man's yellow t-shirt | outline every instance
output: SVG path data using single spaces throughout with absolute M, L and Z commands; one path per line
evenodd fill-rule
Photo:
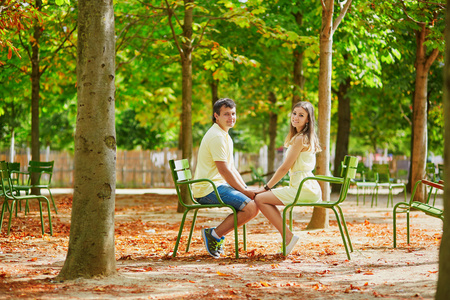
M 227 132 L 221 129 L 219 125 L 215 123 L 207 132 L 204 136 L 199 147 L 196 169 L 194 179 L 206 178 L 212 180 L 217 187 L 227 183 L 220 174 L 216 166 L 215 161 L 225 161 L 230 167 L 234 164 L 233 153 L 233 141 Z M 214 190 L 211 184 L 207 182 L 199 182 L 192 185 L 193 194 L 195 198 L 200 198 L 206 196 Z

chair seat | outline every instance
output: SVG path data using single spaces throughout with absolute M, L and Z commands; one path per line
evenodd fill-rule
M 377 183 L 375 182 L 356 182 L 357 187 L 371 187 L 375 188 L 377 185 Z
M 420 202 L 412 202 L 411 204 L 411 208 L 414 208 L 419 210 L 427 214 L 428 215 L 439 218 L 442 218 L 443 216 L 443 210 L 440 209 L 436 207 Z

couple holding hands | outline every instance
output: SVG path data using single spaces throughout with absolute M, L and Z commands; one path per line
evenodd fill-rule
M 277 207 L 289 204 L 294 201 L 299 185 L 303 178 L 311 176 L 316 162 L 315 153 L 321 151 L 315 129 L 314 107 L 310 103 L 305 101 L 297 103 L 292 109 L 290 120 L 290 129 L 285 141 L 286 154 L 282 164 L 263 188 L 248 188 L 234 165 L 233 152 L 233 142 L 227 131 L 235 125 L 236 119 L 236 104 L 232 99 L 223 98 L 215 102 L 213 109 L 213 124 L 202 139 L 198 153 L 197 165 L 194 179 L 207 178 L 213 181 L 217 187 L 220 196 L 223 202 L 234 207 L 237 211 L 238 226 L 243 225 L 258 215 L 259 210 L 282 235 L 283 226 L 282 217 Z M 234 229 L 233 213 L 216 227 L 203 229 L 202 234 L 206 249 L 211 256 L 218 258 L 224 254 L 224 236 Z M 195 199 L 202 204 L 219 203 L 211 184 L 203 182 L 193 184 L 192 188 Z M 321 202 L 321 189 L 317 181 L 311 180 L 304 183 L 298 201 Z M 292 251 L 299 238 L 286 227 L 286 256 Z M 289 186 L 272 189 L 289 171 L 290 178 Z

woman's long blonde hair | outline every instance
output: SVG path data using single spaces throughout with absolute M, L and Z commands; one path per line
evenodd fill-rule
M 287 147 L 291 144 L 293 137 L 297 135 L 302 134 L 305 138 L 303 142 L 308 149 L 307 150 L 315 153 L 321 151 L 321 149 L 316 131 L 314 109 L 313 105 L 309 102 L 305 101 L 300 101 L 292 107 L 291 115 L 293 113 L 294 109 L 300 107 L 304 109 L 308 114 L 308 121 L 305 126 L 301 132 L 297 132 L 296 128 L 293 126 L 290 120 L 290 129 L 288 134 L 285 140 L 285 147 Z

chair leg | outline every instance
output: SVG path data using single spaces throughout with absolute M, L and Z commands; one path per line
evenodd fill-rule
M 387 209 L 389 206 L 389 202 L 391 202 L 393 207 L 393 197 L 392 189 L 390 186 L 388 192 Z
M 350 250 L 350 252 L 353 252 L 353 248 L 350 237 L 348 230 L 348 228 L 346 224 L 345 218 L 341 208 L 338 204 L 337 207 L 339 211 L 340 216 L 347 239 Z
M 56 214 L 58 214 L 56 205 L 53 197 L 51 193 L 50 188 L 48 188 L 49 194 L 51 198 L 54 209 Z
M 283 210 L 282 216 L 283 220 L 283 224 L 282 241 L 282 252 L 283 256 L 286 256 L 286 225 L 287 227 L 286 220 L 286 214 L 289 209 L 290 209 L 290 213 L 292 213 L 293 207 L 288 205 Z
M 433 206 L 435 206 L 436 198 L 438 191 L 438 190 L 437 188 L 434 195 Z
M 393 210 L 393 248 L 396 248 L 397 245 L 396 240 L 396 211 L 397 206 L 395 206 Z
M 357 190 L 356 199 L 356 204 L 358 207 L 359 203 L 359 189 L 357 185 L 356 188 L 356 192 Z
M 193 232 L 195 227 L 196 221 L 198 210 L 197 208 L 194 212 L 192 223 L 188 239 L 186 250 L 186 252 L 188 252 L 190 248 L 190 244 L 192 239 Z
M 182 233 L 183 229 L 183 228 L 187 214 L 189 211 L 189 209 L 188 209 L 184 212 L 180 226 L 178 235 L 174 250 L 173 255 L 171 256 L 176 257 L 177 252 L 178 248 Z
M 49 222 L 50 232 L 51 236 L 53 236 L 52 222 L 51 215 L 50 204 L 48 200 L 48 199 L 45 198 L 47 206 L 47 210 Z
M 2 225 L 3 223 L 5 208 L 8 210 L 9 210 L 10 214 L 12 213 L 12 208 L 10 209 L 6 199 L 5 199 L 3 203 L 2 204 L 2 208 L 0 218 L 0 233 L 1 231 Z
M 347 244 L 347 239 L 344 233 L 339 215 L 340 214 L 336 211 L 335 207 L 331 207 L 331 208 L 335 214 L 336 219 L 338 224 L 339 230 L 343 241 L 344 247 L 349 261 L 350 260 L 351 260 L 349 248 Z
M 371 207 L 373 207 L 374 201 L 375 198 L 375 206 L 379 205 L 378 204 L 378 190 L 380 189 L 377 187 L 379 186 L 375 187 L 373 191 L 372 198 Z
M 410 212 L 408 208 L 407 215 L 407 244 L 410 245 Z
M 238 228 L 237 223 L 238 225 L 237 218 L 237 213 L 234 209 L 233 211 L 234 221 L 234 225 L 235 243 L 235 255 L 236 259 L 239 258 L 239 249 L 238 232 Z
M 247 233 L 246 224 L 244 224 L 243 227 L 243 243 L 244 251 L 247 251 Z
M 292 206 L 289 213 L 289 221 L 290 229 L 292 232 L 293 228 L 293 209 L 294 207 Z
M 42 235 L 45 235 L 44 224 L 42 209 L 42 204 L 40 200 L 38 198 L 39 205 L 40 217 L 41 223 L 41 227 Z
M 367 204 L 366 203 L 366 196 L 365 192 L 366 188 L 364 186 L 363 191 L 363 205 Z
M 11 222 L 12 222 L 13 211 L 10 212 L 10 213 L 8 225 L 7 235 L 11 234 L 10 233 Z M 12 200 L 11 207 L 11 209 L 13 209 L 15 202 L 15 200 Z

